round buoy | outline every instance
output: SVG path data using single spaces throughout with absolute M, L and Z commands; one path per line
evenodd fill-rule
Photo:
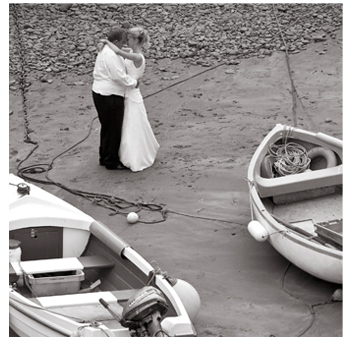
M 139 218 L 138 214 L 134 212 L 130 212 L 127 216 L 127 221 L 132 224 L 137 222 L 139 219 Z
M 322 157 L 326 160 L 326 168 L 329 168 L 337 166 L 337 162 L 335 154 L 332 150 L 326 148 L 320 147 L 314 147 L 308 151 L 308 156 L 311 160 L 311 164 L 313 164 L 313 161 L 315 158 Z
M 176 292 L 181 300 L 188 314 L 191 321 L 193 321 L 196 317 L 200 309 L 201 303 L 200 297 L 198 293 L 194 287 L 192 285 L 185 281 L 180 279 L 177 279 L 177 281 L 173 288 Z
M 336 289 L 334 293 L 331 298 L 334 301 L 342 301 L 343 299 L 343 293 L 342 289 Z
M 269 235 L 267 231 L 263 225 L 259 222 L 255 220 L 252 220 L 248 225 L 248 230 L 251 235 L 255 240 L 259 242 L 263 242 L 267 240 Z

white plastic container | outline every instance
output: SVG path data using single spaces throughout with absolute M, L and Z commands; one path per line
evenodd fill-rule
M 62 295 L 79 293 L 77 292 L 80 290 L 81 282 L 85 277 L 84 271 L 80 270 L 75 271 L 70 271 L 69 274 L 51 273 L 49 277 L 41 277 L 40 278 L 41 274 L 32 275 L 28 275 L 28 280 L 35 295 L 39 297 L 44 296 Z
M 20 247 L 21 243 L 20 241 L 14 239 L 10 239 L 9 242 L 9 262 L 20 262 L 21 260 L 22 251 Z

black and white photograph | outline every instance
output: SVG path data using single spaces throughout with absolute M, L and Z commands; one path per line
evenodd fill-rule
M 9 105 L 8 136 L 9 181 L 6 185 L 9 198 L 9 337 L 226 337 L 230 338 L 287 337 L 347 337 L 349 332 L 343 305 L 343 243 L 343 213 L 350 212 L 343 207 L 343 135 L 349 138 L 349 124 L 343 111 L 343 78 L 349 80 L 348 67 L 343 75 L 343 18 L 346 2 L 121 2 L 28 2 L 9 2 L 4 20 L 8 19 Z

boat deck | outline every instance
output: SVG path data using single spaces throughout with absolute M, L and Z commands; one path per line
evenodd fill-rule
M 286 204 L 274 205 L 272 211 L 273 215 L 312 234 L 316 234 L 318 230 L 317 228 L 317 224 L 323 225 L 336 234 L 343 235 L 343 227 L 342 223 L 343 215 L 343 210 L 342 193 L 336 193 L 334 194 Z
M 338 219 L 342 219 L 343 215 L 343 209 L 342 194 L 336 194 L 290 203 L 287 204 L 275 205 L 272 213 L 277 216 L 281 218 L 289 223 L 299 222 L 309 220 L 313 220 L 314 223 L 318 223 Z

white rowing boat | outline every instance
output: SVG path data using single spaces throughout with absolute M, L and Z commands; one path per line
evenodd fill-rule
M 252 220 L 248 226 L 248 230 L 257 241 L 268 241 L 276 250 L 293 264 L 312 275 L 324 280 L 335 283 L 342 283 L 343 247 L 342 183 L 343 165 L 342 141 L 321 133 L 314 133 L 299 129 L 277 124 L 271 132 L 266 136 L 257 149 L 249 165 L 247 179 L 249 185 Z M 292 155 L 289 149 L 294 146 Z

